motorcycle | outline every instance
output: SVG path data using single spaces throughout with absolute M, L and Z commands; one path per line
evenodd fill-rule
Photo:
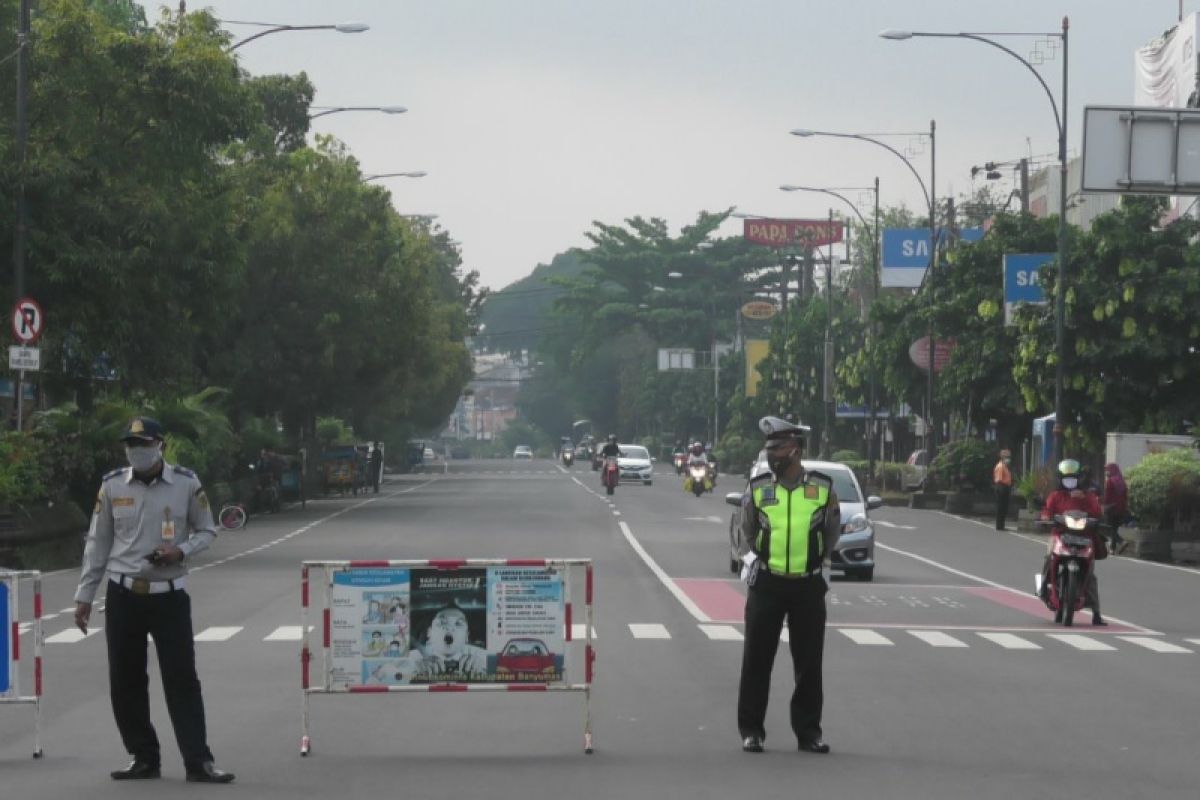
M 684 474 L 686 458 L 684 453 L 675 453 L 673 457 L 673 462 L 677 475 L 681 476 Z
M 562 453 L 562 461 L 564 465 L 569 468 L 573 465 L 574 457 L 574 452 L 570 449 L 564 449 Z
M 1049 567 L 1047 572 L 1036 576 L 1035 581 L 1037 594 L 1055 615 L 1055 622 L 1068 627 L 1072 626 L 1075 613 L 1083 609 L 1087 600 L 1087 587 L 1095 565 L 1099 520 L 1088 516 L 1085 511 L 1071 510 L 1054 517 L 1053 521 L 1040 521 L 1041 525 L 1052 525 Z M 1049 575 L 1049 585 L 1044 583 Z
M 711 491 L 713 484 L 710 478 L 710 467 L 700 464 L 693 464 L 688 467 L 689 476 L 684 480 L 684 489 L 693 493 L 695 497 L 699 497 L 706 491 Z
M 620 478 L 619 467 L 617 457 L 613 456 L 604 457 L 604 463 L 602 475 L 602 484 L 605 486 L 607 495 L 613 495 Z

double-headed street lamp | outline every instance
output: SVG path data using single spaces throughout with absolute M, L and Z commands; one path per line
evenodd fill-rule
M 369 24 L 358 22 L 347 22 L 334 24 L 314 25 L 296 25 L 248 21 L 216 20 L 222 24 L 235 25 L 242 25 L 262 27 L 267 28 L 232 45 L 230 51 L 235 50 L 251 42 L 268 35 L 276 33 L 292 31 L 327 30 L 333 30 L 342 33 L 359 33 L 369 30 Z
M 1067 143 L 1068 63 L 1068 46 L 1069 18 L 1063 17 L 1060 32 L 1039 33 L 1035 32 L 988 32 L 984 33 L 964 32 L 921 32 L 897 30 L 885 30 L 879 34 L 883 38 L 894 40 L 905 40 L 916 37 L 933 38 L 962 38 L 984 43 L 1005 53 L 1020 62 L 1037 80 L 1046 94 L 1052 108 L 1058 135 L 1058 151 L 1060 166 L 1060 205 L 1058 242 L 1055 317 L 1056 369 L 1055 394 L 1054 461 L 1062 460 L 1063 430 L 1065 417 L 1064 400 L 1064 369 L 1065 357 L 1064 330 L 1065 308 L 1065 283 L 1067 252 L 1067 180 L 1068 176 Z M 1061 42 L 1062 59 L 1061 109 L 1048 85 L 1030 61 L 991 37 L 1031 37 Z
M 937 431 L 935 411 L 934 379 L 935 353 L 933 319 L 936 257 L 938 246 L 938 232 L 936 218 L 936 122 L 931 120 L 928 132 L 862 134 L 793 129 L 792 135 L 803 137 L 819 136 L 859 140 L 873 144 L 886 150 L 901 160 L 916 179 L 921 189 L 928 208 L 930 241 L 928 266 L 926 272 L 928 287 L 929 321 L 928 325 L 927 424 L 926 444 L 927 456 L 930 464 L 937 448 Z M 930 181 L 927 185 L 908 157 L 876 136 L 928 137 L 930 142 Z
M 872 260 L 871 297 L 872 303 L 878 293 L 880 264 L 879 191 L 879 178 L 876 176 L 873 187 L 812 187 L 788 184 L 780 187 L 782 191 L 791 192 L 800 191 L 826 194 L 840 200 L 853 211 L 865 229 L 872 229 Z M 873 435 L 876 402 L 874 365 L 873 361 L 869 373 L 868 414 L 866 423 L 867 435 L 868 479 L 873 481 L 874 471 L 874 462 Z M 870 226 L 857 206 L 840 192 L 874 191 L 874 225 Z M 832 286 L 829 290 L 830 313 L 827 328 L 827 337 L 831 338 L 832 314 Z M 831 372 L 828 364 L 825 373 L 827 377 Z M 869 330 L 874 327 L 871 323 Z
M 425 177 L 428 173 L 422 170 L 416 170 L 418 171 L 398 172 L 366 175 L 361 178 L 360 182 L 365 183 L 382 179 L 399 177 L 415 179 Z

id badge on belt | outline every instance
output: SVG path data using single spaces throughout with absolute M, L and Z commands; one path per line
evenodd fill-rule
M 176 533 L 175 528 L 175 522 L 171 514 L 171 509 L 168 507 L 164 509 L 164 519 L 162 523 L 161 534 L 162 541 L 170 542 L 174 542 Z

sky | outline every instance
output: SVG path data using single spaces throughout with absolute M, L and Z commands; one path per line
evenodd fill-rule
M 1056 32 L 1070 16 L 1069 147 L 1078 154 L 1083 106 L 1132 102 L 1135 50 L 1176 23 L 1179 0 L 563 0 L 188 0 L 189 11 L 207 6 L 220 18 L 295 24 L 369 23 L 367 33 L 293 32 L 270 35 L 237 51 L 250 74 L 306 72 L 317 86 L 316 106 L 404 105 L 407 114 L 342 113 L 314 120 L 313 130 L 345 141 L 367 174 L 426 169 L 427 178 L 386 180 L 400 214 L 438 214 L 436 222 L 460 243 L 465 268 L 479 270 L 483 284 L 498 290 L 570 247 L 584 246 L 593 220 L 615 225 L 632 216 L 663 217 L 676 230 L 707 209 L 792 217 L 826 217 L 831 203 L 824 195 L 780 192 L 780 183 L 835 187 L 867 186 L 879 176 L 882 204 L 922 207 L 920 188 L 903 163 L 883 150 L 861 142 L 789 136 L 793 128 L 862 133 L 924 131 L 937 122 L 937 194 L 971 192 L 971 166 L 1057 152 L 1057 133 L 1049 101 L 1035 79 L 1016 60 L 982 44 L 961 39 L 883 40 L 880 30 Z M 927 180 L 930 154 L 919 140 L 902 137 L 887 140 L 910 155 Z M 1039 70 L 1058 98 L 1062 71 L 1061 53 Z M 1024 56 L 1033 50 L 1034 37 L 1003 40 Z M 729 219 L 719 233 L 738 236 L 742 222 Z M 1184 0 L 1184 13 L 1200 12 L 1200 0 Z M 868 207 L 870 195 L 851 193 L 850 199 Z M 157 18 L 161 4 L 146 2 L 149 18 Z M 229 25 L 240 38 L 256 29 Z

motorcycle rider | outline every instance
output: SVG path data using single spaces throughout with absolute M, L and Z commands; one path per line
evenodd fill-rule
M 620 450 L 618 444 L 618 437 L 614 434 L 610 434 L 607 439 L 606 443 L 600 451 L 600 456 L 603 458 L 620 456 Z
M 1084 472 L 1079 462 L 1074 459 L 1065 459 L 1058 464 L 1056 471 L 1059 488 L 1048 496 L 1041 514 L 1041 520 L 1053 520 L 1055 516 L 1072 510 L 1083 511 L 1091 518 L 1102 519 L 1102 511 L 1097 495 L 1086 489 L 1083 482 Z M 1091 607 L 1093 612 L 1092 625 L 1107 626 L 1101 615 L 1094 564 L 1085 589 L 1086 597 L 1085 605 Z M 1087 534 L 1093 538 L 1096 561 L 1106 557 L 1107 553 L 1103 537 L 1090 530 Z M 1043 595 L 1049 591 L 1049 584 L 1052 578 L 1049 574 L 1050 558 L 1049 552 L 1044 559 L 1042 589 Z

